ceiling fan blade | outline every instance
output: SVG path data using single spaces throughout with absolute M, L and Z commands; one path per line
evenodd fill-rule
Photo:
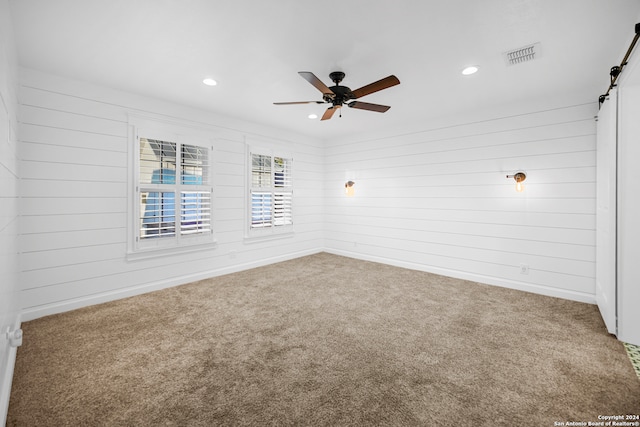
M 338 108 L 333 106 L 331 107 L 330 107 L 326 110 L 321 119 L 321 121 L 331 119 L 333 115 Z
M 311 72 L 302 71 L 298 73 L 306 80 L 324 94 L 333 96 L 334 94 L 324 83 Z
M 371 111 L 380 112 L 382 113 L 387 111 L 390 107 L 391 106 L 388 106 L 357 101 L 354 101 L 347 104 L 349 107 L 359 109 L 367 110 Z
M 356 99 L 375 92 L 394 86 L 401 83 L 396 76 L 392 75 L 375 82 L 352 91 L 353 98 Z
M 272 104 L 277 105 L 285 105 L 304 104 L 322 104 L 326 103 L 323 101 L 301 101 L 299 102 L 275 102 Z

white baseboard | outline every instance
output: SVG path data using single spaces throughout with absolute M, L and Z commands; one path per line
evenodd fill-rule
M 586 293 L 549 287 L 541 285 L 503 279 L 470 273 L 397 260 L 383 257 L 373 256 L 347 251 L 331 249 L 324 249 L 325 252 L 352 258 L 386 264 L 409 269 L 427 272 L 470 281 L 528 292 L 538 294 L 570 300 L 592 304 L 596 304 L 595 295 Z
M 157 282 L 149 283 L 106 292 L 39 306 L 23 309 L 22 314 L 22 321 L 28 321 L 50 315 L 64 312 L 88 306 L 107 302 L 193 282 L 209 278 L 233 273 L 314 254 L 322 252 L 321 248 L 301 251 L 234 265 L 217 269 L 200 272 L 196 274 L 188 275 Z
M 27 321 L 53 314 L 150 292 L 205 279 L 297 258 L 321 252 L 325 252 L 357 259 L 375 262 L 467 280 L 497 286 L 581 302 L 596 304 L 595 295 L 586 293 L 503 279 L 408 262 L 382 257 L 366 255 L 354 252 L 331 249 L 323 249 L 317 248 L 258 260 L 207 271 L 168 280 L 145 284 L 102 293 L 26 309 L 22 311 L 22 321 Z
M 8 357 L 5 366 L 0 367 L 0 368 L 4 373 L 0 387 L 0 425 L 6 425 L 6 419 L 8 414 L 8 410 L 11 392 L 12 383 L 15 364 L 17 352 L 17 348 L 13 347 L 9 347 Z

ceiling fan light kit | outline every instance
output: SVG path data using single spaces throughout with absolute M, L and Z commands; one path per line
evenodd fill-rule
M 322 101 L 274 102 L 275 105 L 314 104 L 331 104 L 327 109 L 320 120 L 327 120 L 333 117 L 334 113 L 345 105 L 352 108 L 384 113 L 391 107 L 389 106 L 358 101 L 351 101 L 379 91 L 400 84 L 399 80 L 396 76 L 392 75 L 352 91 L 349 87 L 339 85 L 345 76 L 345 72 L 337 71 L 330 73 L 329 77 L 336 85 L 328 87 L 317 77 L 312 72 L 302 71 L 298 74 L 306 80 L 322 93 Z

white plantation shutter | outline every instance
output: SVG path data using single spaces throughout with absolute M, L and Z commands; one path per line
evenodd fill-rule
M 274 202 L 273 225 L 276 226 L 288 225 L 292 224 L 292 194 L 289 192 L 275 192 L 274 195 Z
M 139 206 L 138 226 L 136 240 L 138 249 L 157 247 L 183 246 L 202 242 L 198 237 L 212 237 L 212 189 L 210 181 L 211 175 L 211 147 L 141 137 L 137 140 L 139 145 L 138 172 L 136 189 Z
M 261 229 L 263 233 L 275 233 L 283 231 L 293 225 L 292 207 L 293 203 L 292 166 L 292 158 L 287 158 L 255 153 L 250 153 L 251 175 L 250 180 L 251 184 L 249 205 L 250 221 L 250 229 L 256 232 Z
M 209 185 L 211 172 L 209 165 L 209 154 L 210 150 L 206 147 L 186 144 L 181 144 L 181 190 L 180 219 L 180 233 L 184 235 L 211 234 L 211 189 Z
M 291 159 L 287 159 L 280 157 L 274 157 L 274 197 L 273 222 L 274 226 L 292 225 L 292 190 L 291 167 Z
M 175 212 L 173 208 L 175 197 L 175 192 L 157 191 L 144 191 L 140 193 L 141 204 L 144 206 L 143 215 L 140 219 L 140 238 L 145 239 L 159 237 L 171 237 L 175 236 Z
M 271 226 L 272 214 L 272 195 L 271 191 L 272 185 L 272 162 L 270 156 L 255 154 L 251 154 L 251 198 L 250 202 L 251 228 L 263 228 Z
M 180 234 L 187 235 L 211 233 L 211 191 L 181 191 L 181 213 Z
M 272 207 L 272 195 L 270 192 L 252 191 L 251 196 L 251 227 L 256 228 L 271 227 Z

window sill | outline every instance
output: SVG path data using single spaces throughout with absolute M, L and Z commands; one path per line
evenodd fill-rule
M 135 261 L 159 258 L 162 257 L 172 256 L 214 249 L 217 247 L 217 241 L 199 244 L 194 244 L 186 246 L 176 247 L 152 248 L 142 249 L 132 252 L 127 252 L 126 257 L 126 261 Z
M 251 236 L 244 236 L 244 244 L 250 244 L 283 239 L 291 238 L 295 235 L 295 231 L 286 231 L 286 232 L 267 234 Z

